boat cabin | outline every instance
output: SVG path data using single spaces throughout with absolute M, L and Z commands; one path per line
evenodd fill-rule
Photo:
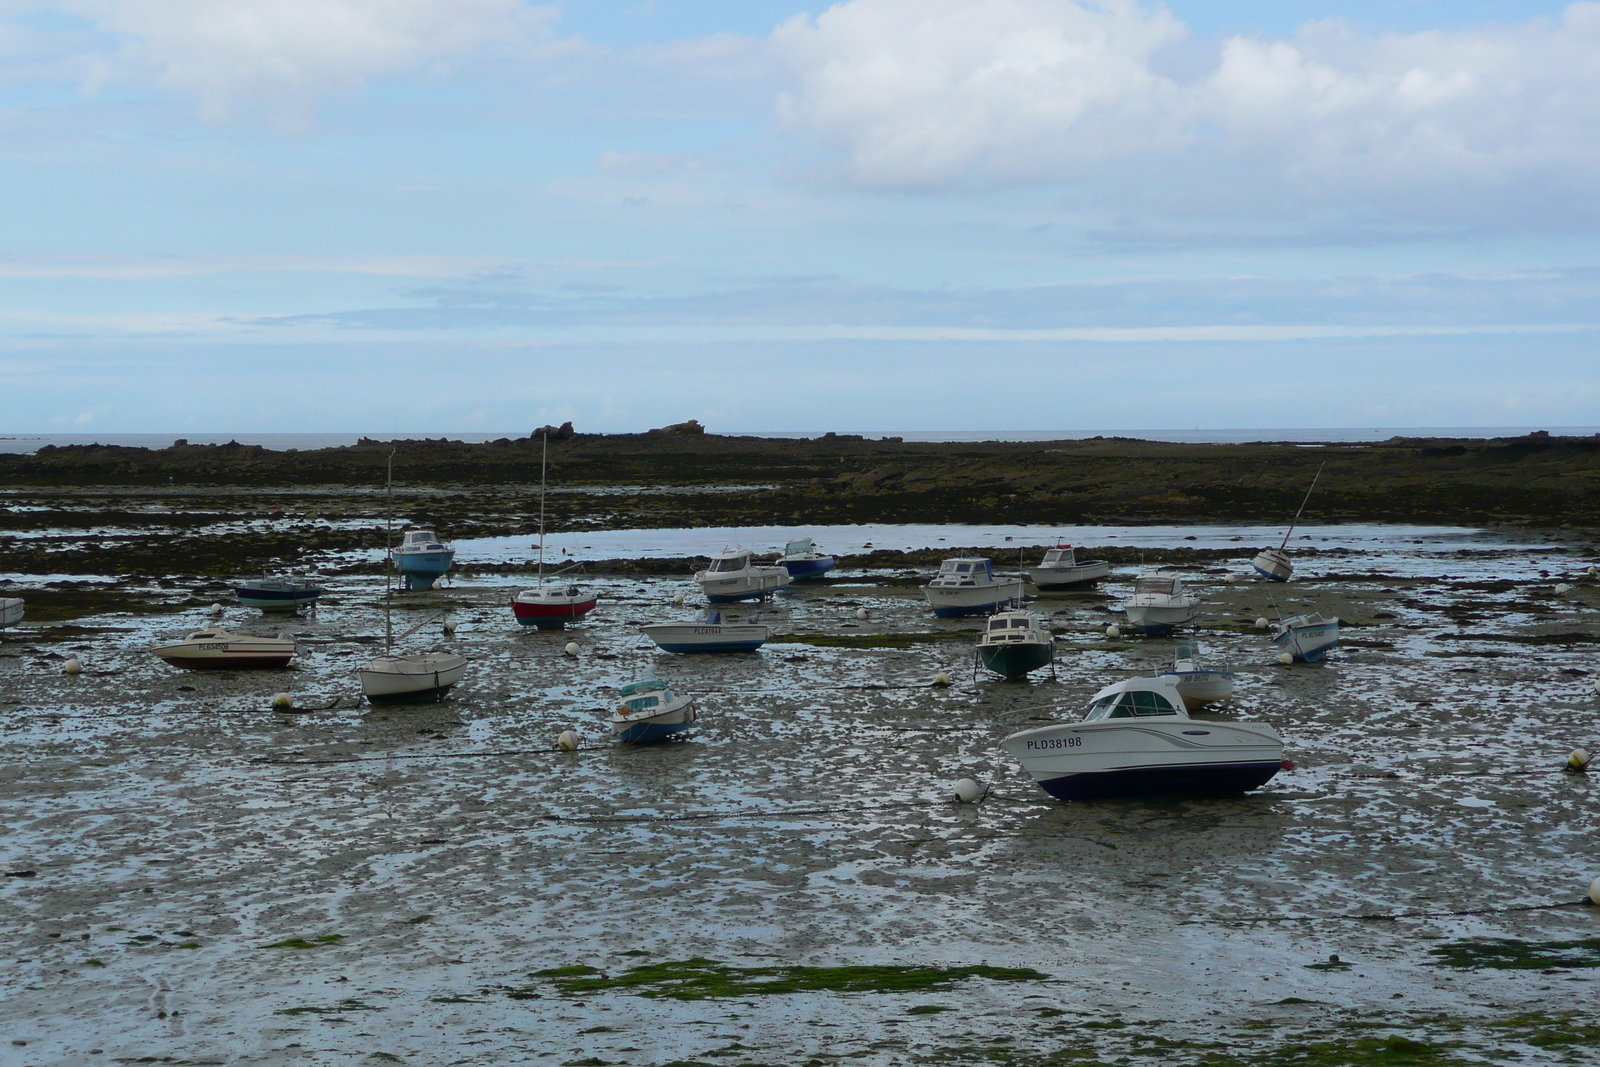
M 707 571 L 714 574 L 739 572 L 745 570 L 749 567 L 751 553 L 749 549 L 737 548 L 723 551 L 713 558 Z
M 1179 710 L 1169 698 L 1162 693 L 1150 690 L 1139 689 L 1105 694 L 1092 703 L 1083 720 L 1089 722 L 1110 719 L 1180 715 Z
M 1076 566 L 1075 551 L 1071 545 L 1060 545 L 1047 549 L 1042 562 L 1042 566 L 1071 567 Z
M 672 702 L 674 698 L 671 692 L 663 682 L 652 680 L 623 686 L 620 692 L 622 699 L 618 709 L 619 713 L 628 716 L 652 711 Z
M 409 530 L 404 533 L 401 549 L 418 550 L 441 550 L 443 546 L 434 532 L 429 530 Z
M 1033 613 L 1017 612 L 1004 612 L 988 619 L 982 641 L 986 644 L 1031 641 L 1046 641 L 1051 639 L 1047 634 L 1041 633 L 1042 625 L 1039 616 Z
M 993 575 L 991 561 L 986 558 L 958 558 L 943 561 L 934 583 L 945 586 L 975 586 L 980 583 L 993 584 L 995 580 Z
M 817 555 L 813 538 L 808 537 L 787 542 L 783 553 L 784 557 L 811 556 Z
M 1171 574 L 1156 573 L 1138 576 L 1135 583 L 1134 595 L 1148 595 L 1178 597 L 1183 593 L 1181 578 Z

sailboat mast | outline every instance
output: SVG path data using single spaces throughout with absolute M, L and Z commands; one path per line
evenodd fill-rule
M 392 540 L 393 511 L 392 500 L 392 469 L 395 450 L 392 448 L 387 465 L 386 488 L 386 511 L 385 572 L 386 582 L 385 605 L 385 645 L 386 655 L 392 655 L 393 645 L 392 622 L 392 599 L 394 562 Z
M 542 435 L 543 447 L 541 463 L 541 479 L 539 535 L 538 576 L 539 587 L 543 589 L 543 571 L 545 540 L 545 506 L 547 471 L 548 445 L 548 432 Z
M 1280 552 L 1285 549 L 1288 540 L 1299 521 L 1325 465 L 1325 461 L 1319 467 L 1307 492 L 1280 546 Z

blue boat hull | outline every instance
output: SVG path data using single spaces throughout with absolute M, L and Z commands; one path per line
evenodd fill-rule
M 236 589 L 236 594 L 241 605 L 265 611 L 295 611 L 302 605 L 314 603 L 323 592 L 323 589 L 303 589 L 294 591 L 264 590 L 241 587 Z
M 1274 641 L 1274 645 L 1287 651 L 1299 662 L 1319 662 L 1339 646 L 1336 625 L 1331 625 L 1300 631 L 1298 643 L 1291 643 L 1289 634 L 1282 635 Z
M 799 580 L 819 577 L 836 566 L 835 560 L 831 557 L 825 557 L 819 560 L 787 561 L 782 564 L 787 570 L 792 580 Z
M 707 594 L 708 601 L 712 603 L 729 603 L 747 600 L 756 600 L 771 596 L 779 590 L 775 588 L 760 590 L 752 590 L 744 593 L 736 594 L 713 595 Z
M 1282 767 L 1281 761 L 1254 761 L 1196 766 L 1140 767 L 1134 769 L 1078 774 L 1039 782 L 1048 793 L 1062 800 L 1087 800 L 1126 797 L 1181 796 L 1218 796 L 1242 793 L 1255 789 L 1269 781 Z
M 407 589 L 429 588 L 438 579 L 448 572 L 453 562 L 454 551 L 440 553 L 417 554 L 400 556 L 396 562 Z
M 1133 629 L 1142 636 L 1152 636 L 1161 637 L 1170 635 L 1178 628 L 1176 624 L 1156 624 L 1143 626 L 1133 625 Z
M 1287 582 L 1289 578 L 1276 575 L 1258 566 L 1253 566 L 1253 570 L 1265 580 L 1275 582 Z
M 712 643 L 678 643 L 674 642 L 658 643 L 657 647 L 666 652 L 686 654 L 699 653 L 732 653 L 756 651 L 765 643 L 761 639 L 750 641 L 732 641 Z
M 1003 606 L 1008 606 L 1013 603 L 1012 598 L 1004 598 L 988 604 L 965 606 L 939 607 L 933 608 L 933 612 L 937 618 L 956 618 L 991 614 Z
M 667 740 L 673 735 L 688 729 L 693 723 L 685 722 L 665 724 L 648 722 L 635 724 L 625 728 L 616 735 L 617 740 L 624 744 L 647 744 Z

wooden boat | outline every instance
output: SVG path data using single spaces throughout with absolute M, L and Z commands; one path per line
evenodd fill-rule
M 295 641 L 289 638 L 258 637 L 232 633 L 219 628 L 208 628 L 191 633 L 183 640 L 153 647 L 149 651 L 169 664 L 179 668 L 201 670 L 232 669 L 265 669 L 286 667 L 295 653 Z
M 984 668 L 1009 680 L 1025 679 L 1029 673 L 1053 664 L 1055 650 L 1054 638 L 1044 617 L 1036 613 L 1019 610 L 999 612 L 986 620 L 975 651 L 976 659 Z

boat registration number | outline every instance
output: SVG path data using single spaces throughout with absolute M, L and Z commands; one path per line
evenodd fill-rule
M 226 643 L 202 643 L 197 646 L 200 651 L 227 651 L 230 646 Z
M 706 635 L 712 635 L 710 636 L 720 635 L 721 631 L 721 627 L 698 627 L 693 630 L 693 634 L 697 636 Z
M 1081 747 L 1083 743 L 1082 737 L 1077 735 L 1071 735 L 1065 738 L 1050 738 L 1027 741 L 1027 748 L 1031 750 L 1046 750 Z

